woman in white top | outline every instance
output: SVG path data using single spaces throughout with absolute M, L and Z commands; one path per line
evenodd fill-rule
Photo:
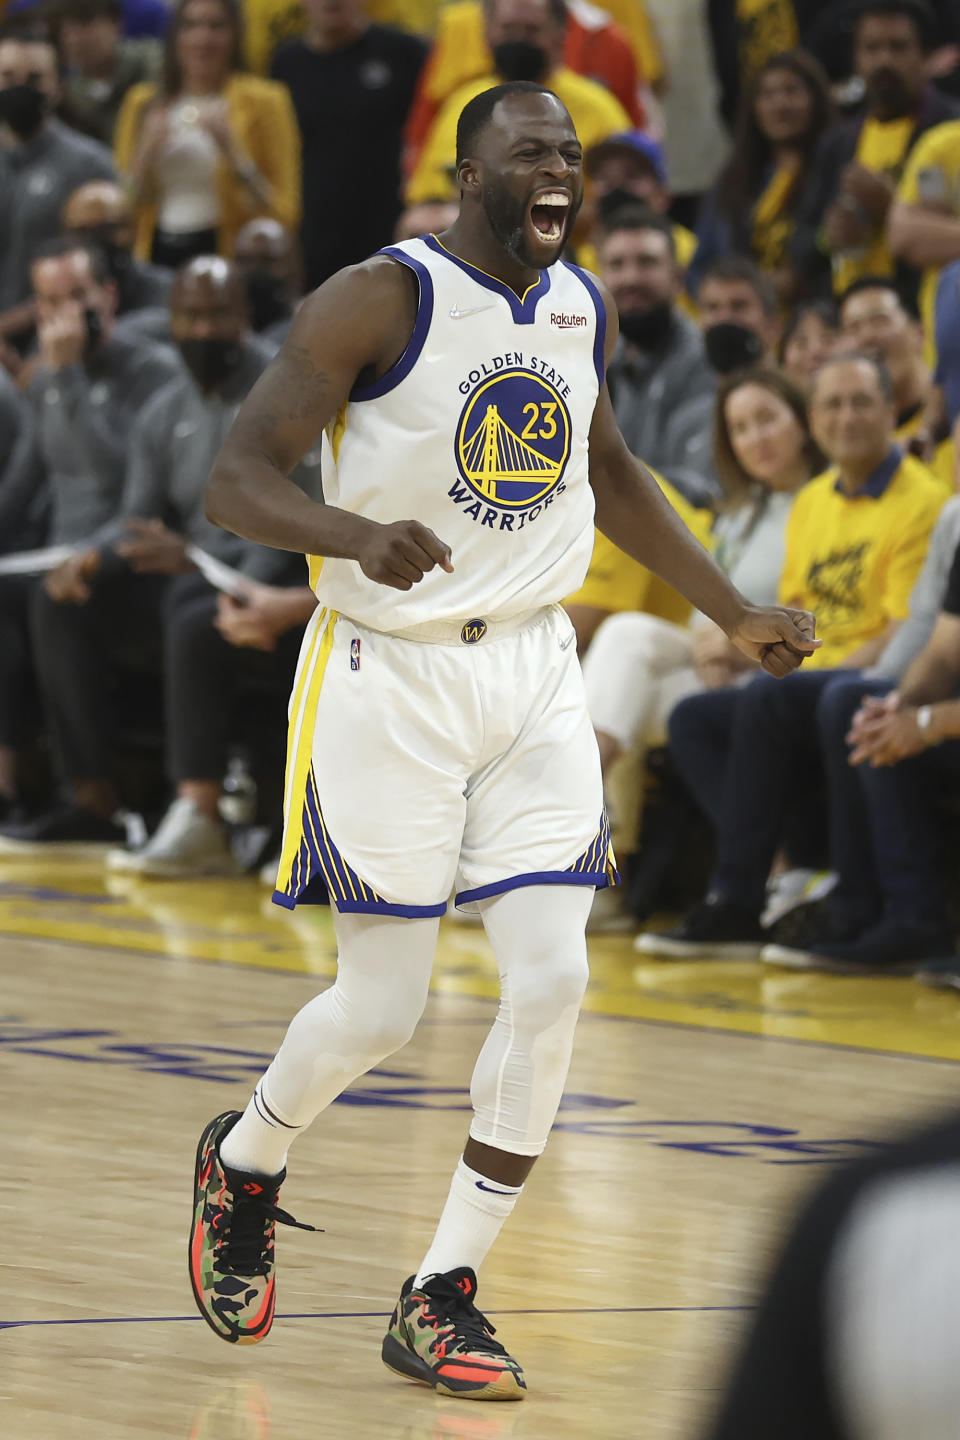
M 725 503 L 713 529 L 714 555 L 738 588 L 755 604 L 775 604 L 784 555 L 786 525 L 795 494 L 824 464 L 807 428 L 805 398 L 778 370 L 760 368 L 735 373 L 724 380 L 717 394 L 714 464 L 724 486 Z M 750 664 L 711 621 L 698 614 L 687 628 L 644 613 L 623 613 L 609 617 L 598 630 L 583 665 L 588 705 L 598 740 L 604 774 L 626 750 L 642 758 L 647 749 L 664 744 L 667 718 L 677 702 L 698 690 L 734 684 L 748 672 Z
M 231 254 L 238 229 L 257 215 L 271 216 L 290 230 L 298 224 L 300 208 L 299 132 L 288 91 L 278 83 L 242 73 L 242 23 L 237 0 L 176 0 L 167 39 L 161 84 L 141 84 L 129 90 L 118 118 L 114 149 L 119 169 L 127 174 L 136 200 L 138 219 L 137 246 L 140 257 L 175 268 L 198 254 Z

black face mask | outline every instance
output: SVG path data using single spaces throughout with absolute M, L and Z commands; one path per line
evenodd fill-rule
M 668 301 L 662 301 L 643 311 L 621 312 L 619 317 L 621 333 L 641 350 L 652 350 L 661 345 L 669 336 L 673 317 L 673 305 Z
M 39 131 L 48 112 L 48 98 L 32 84 L 9 87 L 0 91 L 0 120 L 21 140 L 29 139 Z
M 205 393 L 216 391 L 241 364 L 242 354 L 239 342 L 213 337 L 202 339 L 189 339 L 179 342 L 179 348 L 185 364 L 199 387 Z
M 725 322 L 711 326 L 703 333 L 708 360 L 713 370 L 722 375 L 758 363 L 763 354 L 762 344 L 753 331 L 739 325 Z
M 104 225 L 71 232 L 76 238 L 101 250 L 108 265 L 111 277 L 118 282 L 130 272 L 133 262 L 132 252 L 128 246 L 118 243 L 114 226 Z
M 549 68 L 549 56 L 545 50 L 527 41 L 507 41 L 493 47 L 492 53 L 496 72 L 506 81 L 538 81 L 545 77 Z
M 91 307 L 84 310 L 84 317 L 87 334 L 84 352 L 86 357 L 91 356 L 100 346 L 103 340 L 103 319 L 100 311 Z
M 109 275 L 117 287 L 120 309 L 124 308 L 132 275 L 133 257 L 129 247 L 116 242 L 114 228 L 108 225 L 72 230 L 69 234 L 80 243 L 92 245 L 101 252 L 106 263 Z
M 247 297 L 253 329 L 258 332 L 290 316 L 292 308 L 289 300 L 288 289 L 285 279 L 265 269 L 254 269 L 246 277 Z

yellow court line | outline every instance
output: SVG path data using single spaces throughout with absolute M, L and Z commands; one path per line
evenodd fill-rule
M 960 993 L 932 991 L 908 979 L 859 979 L 780 971 L 757 965 L 710 962 L 686 964 L 640 960 L 627 937 L 590 940 L 591 980 L 584 1007 L 590 1013 L 753 1035 L 960 1061 Z M 178 956 L 330 978 L 335 972 L 336 945 L 329 913 L 325 907 L 301 907 L 290 913 L 270 904 L 267 891 L 252 880 L 149 882 L 105 874 L 101 860 L 0 856 L 0 933 L 157 955 Z M 435 992 L 493 999 L 499 984 L 492 955 L 480 928 L 446 921 L 442 926 L 433 986 Z

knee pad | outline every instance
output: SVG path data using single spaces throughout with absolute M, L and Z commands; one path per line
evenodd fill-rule
M 343 1038 L 345 1048 L 354 1053 L 362 1053 L 380 1059 L 400 1049 L 409 1042 L 415 1032 L 424 1006 L 418 1001 L 405 1006 L 394 994 L 377 1005 L 370 996 L 361 1004 L 351 1000 L 334 986 L 332 997 L 336 1029 Z
M 582 950 L 559 953 L 555 950 L 541 956 L 539 962 L 514 971 L 510 980 L 508 1002 L 513 1028 L 527 1034 L 541 1033 L 552 1027 L 571 1006 L 579 1011 L 589 976 L 585 945 Z

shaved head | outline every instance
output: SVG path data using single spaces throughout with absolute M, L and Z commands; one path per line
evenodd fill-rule
M 104 180 L 86 183 L 71 193 L 64 206 L 61 218 L 64 228 L 69 231 L 94 229 L 101 226 L 133 223 L 133 208 L 124 190 L 116 183 Z
M 188 368 L 202 391 L 207 394 L 217 391 L 243 363 L 245 337 L 249 330 L 249 311 L 245 284 L 239 269 L 231 262 L 217 256 L 201 256 L 190 261 L 177 272 L 170 296 L 170 331 Z
M 529 81 L 518 81 L 492 87 L 480 93 L 465 106 L 459 117 L 456 140 L 457 164 L 474 156 L 482 133 L 491 122 L 499 107 L 509 102 L 515 97 L 544 95 L 553 98 L 566 115 L 565 108 L 555 95 L 544 86 Z
M 256 263 L 260 261 L 275 261 L 288 257 L 294 247 L 294 236 L 274 218 L 262 217 L 247 222 L 238 233 L 234 249 L 235 259 L 241 264 Z
M 173 311 L 194 307 L 198 304 L 204 307 L 212 304 L 217 308 L 236 308 L 239 313 L 246 313 L 246 292 L 240 272 L 233 263 L 219 256 L 200 256 L 190 261 L 178 271 L 172 287 L 170 303 Z

